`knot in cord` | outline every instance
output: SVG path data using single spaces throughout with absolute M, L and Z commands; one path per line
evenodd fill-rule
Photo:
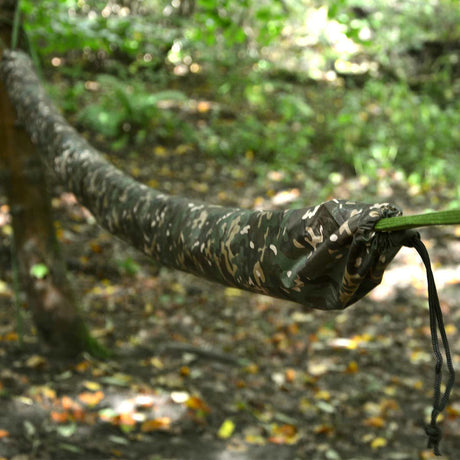
M 427 424 L 425 427 L 425 432 L 428 437 L 428 448 L 432 448 L 434 453 L 437 457 L 441 455 L 439 448 L 439 444 L 442 438 L 442 432 L 439 426 L 437 425 Z
M 455 372 L 453 368 L 452 360 L 448 341 L 444 326 L 442 312 L 440 306 L 430 260 L 427 250 L 420 238 L 419 234 L 410 232 L 410 236 L 404 243 L 405 246 L 414 247 L 420 255 L 425 266 L 427 277 L 430 326 L 432 346 L 435 357 L 435 367 L 434 390 L 433 406 L 430 424 L 425 427 L 425 431 L 428 437 L 428 448 L 432 448 L 435 455 L 440 456 L 439 444 L 442 437 L 441 429 L 437 425 L 437 416 L 444 410 L 448 403 L 455 380 Z M 449 375 L 444 392 L 441 397 L 441 390 L 443 358 L 439 345 L 438 330 L 441 337 Z

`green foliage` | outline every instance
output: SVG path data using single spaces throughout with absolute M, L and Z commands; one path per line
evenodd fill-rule
M 287 18 L 281 1 L 257 0 L 241 0 L 237 2 L 230 0 L 197 0 L 197 10 L 193 17 L 193 22 L 188 24 L 186 35 L 190 45 L 194 46 L 204 43 L 207 47 L 216 45 L 223 49 L 234 49 L 242 45 L 247 45 L 255 38 L 258 44 L 263 46 L 268 44 L 278 37 L 282 29 L 283 21 Z
M 139 264 L 132 258 L 130 257 L 126 257 L 128 258 L 118 260 L 117 265 L 119 270 L 122 275 L 134 276 L 139 272 L 140 268 Z
M 142 3 L 142 14 L 134 14 L 135 1 L 126 15 L 106 11 L 113 6 L 105 1 L 49 0 L 38 2 L 23 0 L 27 32 L 41 57 L 64 56 L 63 63 L 56 69 L 62 80 L 52 88 L 66 111 L 77 113 L 77 120 L 84 128 L 93 130 L 109 139 L 113 148 L 155 141 L 192 144 L 223 161 L 238 161 L 248 155 L 255 160 L 254 170 L 277 168 L 294 175 L 300 166 L 309 165 L 316 178 L 322 182 L 337 173 L 346 177 L 349 173 L 365 176 L 376 184 L 383 170 L 401 174 L 410 186 L 425 188 L 448 185 L 458 196 L 460 85 L 458 51 L 460 35 L 460 5 L 456 0 L 388 2 L 384 0 L 307 0 L 300 2 L 293 0 L 195 0 L 194 8 L 185 15 L 174 1 L 154 0 Z M 190 110 L 185 93 L 196 100 L 211 100 L 214 108 L 202 116 Z M 338 42 L 334 44 L 327 29 L 312 31 L 317 25 L 308 22 L 309 15 L 327 11 L 314 17 L 327 22 Z M 340 78 L 327 83 L 318 81 L 333 68 Z M 336 67 L 339 61 L 346 64 L 343 77 Z M 356 63 L 365 65 L 357 74 L 353 67 Z M 179 88 L 183 91 L 158 91 L 160 88 Z M 174 110 L 163 109 L 165 99 Z
M 164 129 L 168 121 L 167 111 L 160 109 L 158 104 L 163 101 L 182 101 L 187 100 L 182 92 L 171 90 L 167 90 L 154 93 L 150 93 L 142 82 L 138 81 L 127 82 L 110 75 L 99 75 L 97 79 L 98 89 L 95 101 L 87 105 L 78 115 L 78 120 L 86 127 L 94 130 L 109 138 L 113 138 L 137 133 L 142 129 Z
M 314 110 L 307 102 L 300 91 L 296 94 L 285 91 L 275 91 L 273 85 L 269 88 L 262 88 L 256 85 L 250 85 L 246 89 L 247 102 L 253 110 L 241 112 L 236 119 L 230 123 L 217 117 L 213 118 L 208 126 L 202 127 L 196 139 L 202 149 L 218 157 L 236 159 L 242 157 L 249 151 L 254 153 L 256 160 L 281 165 L 288 169 L 303 159 L 308 152 L 313 131 L 310 122 L 314 114 Z M 232 135 L 228 135 L 231 129 Z
M 26 18 L 25 26 L 30 38 L 41 53 L 64 53 L 71 50 L 87 48 L 92 50 L 109 49 L 107 39 L 116 38 L 107 31 L 100 33 L 105 22 L 100 15 L 97 19 L 77 14 L 82 11 L 78 6 L 78 2 L 71 0 L 45 0 L 38 2 L 31 0 L 22 0 L 21 6 Z
M 49 270 L 47 266 L 43 264 L 34 264 L 30 269 L 30 275 L 35 278 L 39 279 L 43 279 L 44 278 L 49 274 Z
M 144 7 L 144 14 L 135 16 L 127 15 L 110 14 L 110 4 L 104 1 L 46 0 L 39 2 L 32 0 L 23 0 L 21 6 L 26 19 L 25 27 L 31 42 L 41 55 L 54 54 L 63 55 L 70 52 L 83 52 L 86 56 L 90 54 L 123 55 L 132 63 L 137 63 L 136 67 L 146 65 L 150 67 L 161 64 L 165 57 L 165 53 L 176 43 L 181 48 L 174 53 L 179 56 L 199 53 L 201 57 L 210 56 L 212 60 L 219 58 L 222 62 L 235 63 L 243 56 L 238 51 L 247 51 L 247 47 L 252 46 L 255 50 L 254 39 L 260 46 L 268 44 L 278 37 L 282 29 L 286 14 L 281 1 L 259 0 L 246 0 L 235 2 L 228 0 L 197 0 L 195 11 L 192 17 L 179 21 L 173 13 L 165 14 L 169 2 L 158 0 L 149 2 Z
M 107 348 L 102 345 L 99 341 L 92 336 L 86 327 L 84 327 L 81 332 L 82 336 L 81 338 L 83 342 L 83 349 L 91 356 L 97 359 L 107 359 L 113 356 L 113 352 Z
M 151 66 L 160 65 L 164 59 L 164 54 L 170 47 L 178 31 L 172 27 L 152 27 L 152 23 L 165 22 L 165 17 L 157 13 L 159 5 L 152 5 L 152 9 L 147 9 L 145 15 L 137 15 L 134 21 L 131 16 L 109 14 L 110 5 L 106 1 L 48 0 L 37 2 L 33 0 L 22 0 L 21 5 L 25 18 L 25 30 L 34 49 L 38 50 L 41 56 L 54 55 L 67 55 L 73 53 L 86 59 L 92 59 L 117 55 L 125 59 L 125 65 L 134 64 L 133 70 L 137 70 L 147 62 Z
M 451 167 L 458 161 L 458 147 L 460 143 L 460 133 L 452 128 L 460 123 L 460 104 L 456 103 L 443 109 L 427 95 L 416 94 L 404 83 L 389 85 L 378 81 L 370 80 L 362 91 L 350 91 L 345 94 L 342 108 L 336 117 L 327 121 L 333 137 L 335 149 L 343 149 L 345 161 L 353 165 L 357 173 L 376 178 L 380 169 L 400 169 L 415 182 L 428 184 L 454 182 L 457 177 L 457 171 Z M 441 150 L 443 155 L 438 155 Z
M 395 74 L 406 79 L 411 77 L 414 71 L 420 71 L 410 60 L 407 51 L 415 52 L 423 50 L 424 44 L 436 42 L 440 44 L 459 41 L 460 35 L 460 5 L 457 0 L 442 0 L 434 2 L 416 1 L 400 1 L 397 6 L 392 2 L 384 0 L 334 0 L 328 3 L 328 14 L 329 18 L 338 22 L 345 27 L 346 34 L 356 42 L 366 47 L 366 51 L 378 62 L 383 66 L 390 67 Z M 429 69 L 430 74 L 435 74 L 434 69 Z

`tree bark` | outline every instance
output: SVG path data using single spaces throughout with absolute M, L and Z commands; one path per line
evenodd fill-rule
M 97 345 L 90 337 L 81 315 L 78 310 L 72 289 L 66 275 L 65 264 L 61 255 L 55 233 L 49 195 L 43 166 L 27 133 L 16 121 L 16 115 L 2 82 L 0 82 L 0 161 L 3 167 L 2 175 L 5 179 L 5 188 L 12 217 L 14 246 L 20 277 L 39 337 L 55 352 L 62 355 L 75 355 L 86 350 L 98 351 Z M 15 1 L 3 2 L 0 5 L 4 17 L 12 17 Z M 11 27 L 4 23 L 1 29 L 2 41 L 7 42 L 11 37 Z M 34 268 L 40 265 L 46 268 L 47 273 L 38 276 L 34 274 Z

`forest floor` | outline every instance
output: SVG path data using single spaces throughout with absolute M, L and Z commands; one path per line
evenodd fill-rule
M 214 284 L 186 274 L 162 268 L 100 229 L 86 210 L 77 205 L 73 197 L 55 186 L 53 202 L 59 237 L 87 323 L 96 337 L 116 354 L 103 362 L 87 356 L 69 362 L 53 358 L 38 343 L 27 311 L 23 308 L 24 330 L 22 349 L 16 331 L 6 206 L 0 219 L 0 295 L 0 459 L 23 460 L 47 459 L 250 460 L 429 459 L 434 457 L 427 447 L 422 421 L 431 413 L 433 367 L 424 268 L 414 250 L 402 249 L 388 269 L 382 284 L 357 304 L 342 312 L 306 311 L 298 305 Z M 143 181 L 162 190 L 223 204 L 266 207 L 300 196 L 316 204 L 315 196 L 273 172 L 265 184 L 255 183 L 249 167 L 221 165 L 192 151 L 156 149 L 149 157 L 114 157 L 114 162 Z M 460 369 L 460 234 L 457 228 L 435 228 L 422 233 L 430 250 L 455 366 Z M 460 393 L 456 387 L 442 423 L 444 436 L 441 446 L 444 458 L 454 460 L 460 451 Z M 393 199 L 410 213 L 422 210 L 424 199 L 409 198 L 392 186 L 384 200 Z M 349 181 L 333 191 L 342 198 L 360 198 L 355 182 Z

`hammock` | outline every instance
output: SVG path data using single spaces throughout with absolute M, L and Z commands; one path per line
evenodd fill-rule
M 29 58 L 21 52 L 5 51 L 0 67 L 0 73 L 21 122 L 39 148 L 42 158 L 58 179 L 93 213 L 100 225 L 166 266 L 185 271 L 227 285 L 300 303 L 306 307 L 327 310 L 343 309 L 353 304 L 380 283 L 385 269 L 403 245 L 414 247 L 421 256 L 427 271 L 431 336 L 436 361 L 433 409 L 430 423 L 426 427 L 430 447 L 439 455 L 440 430 L 437 424 L 438 415 L 447 405 L 454 382 L 454 370 L 428 254 L 418 234 L 411 228 L 423 225 L 460 223 L 460 210 L 431 215 L 404 217 L 398 207 L 388 203 L 370 204 L 341 200 L 333 200 L 303 209 L 258 211 L 222 207 L 163 194 L 135 181 L 111 165 L 68 124 L 49 100 L 38 79 Z M 442 364 L 443 360 L 439 344 L 438 331 L 441 338 L 449 374 L 445 389 L 441 396 Z

